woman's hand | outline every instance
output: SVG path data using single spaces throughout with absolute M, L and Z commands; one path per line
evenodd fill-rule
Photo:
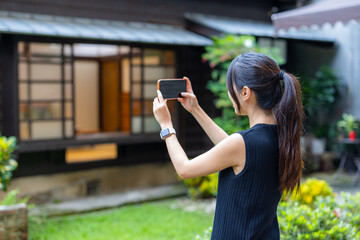
M 186 77 L 182 78 L 187 81 L 188 88 L 189 92 L 183 92 L 180 94 L 184 97 L 182 98 L 178 98 L 178 100 L 187 111 L 191 113 L 197 108 L 199 107 L 199 105 L 196 97 L 194 94 L 191 84 L 190 80 Z
M 162 129 L 167 128 L 173 127 L 172 121 L 171 120 L 171 116 L 167 106 L 167 102 L 166 98 L 164 101 L 162 94 L 158 89 L 157 92 L 158 97 L 155 98 L 153 102 L 153 111 L 155 118 L 161 127 Z

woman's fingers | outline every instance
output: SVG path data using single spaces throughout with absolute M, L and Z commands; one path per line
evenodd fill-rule
M 187 81 L 188 91 L 191 93 L 193 93 L 193 91 L 191 83 L 189 79 L 190 78 L 188 78 L 184 76 L 183 79 Z
M 193 93 L 183 92 L 182 91 L 181 96 L 186 97 L 191 97 L 195 95 Z
M 157 95 L 160 103 L 162 103 L 164 100 L 162 94 L 160 90 L 157 90 Z

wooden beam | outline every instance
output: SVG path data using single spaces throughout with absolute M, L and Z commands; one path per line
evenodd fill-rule
M 0 44 L 1 73 L 1 78 L 3 87 L 2 91 L 3 113 L 3 130 L 2 134 L 5 136 L 19 136 L 18 131 L 18 101 L 17 97 L 18 93 L 18 75 L 17 71 L 18 65 L 17 60 L 18 56 L 17 49 L 17 42 L 15 36 L 11 35 L 1 35 Z

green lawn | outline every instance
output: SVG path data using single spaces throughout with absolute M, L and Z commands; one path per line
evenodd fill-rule
M 174 200 L 162 201 L 122 207 L 113 209 L 90 213 L 61 217 L 45 219 L 41 221 L 30 221 L 29 226 L 29 240 L 58 240 L 62 239 L 71 240 L 105 240 L 109 239 L 114 240 L 148 240 L 191 240 L 198 234 L 203 234 L 204 230 L 211 226 L 213 221 L 213 215 L 209 215 L 201 211 L 191 212 L 187 212 L 180 209 L 173 209 L 169 206 L 176 201 Z

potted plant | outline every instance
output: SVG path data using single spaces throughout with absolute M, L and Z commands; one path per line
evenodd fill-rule
M 312 133 L 315 138 L 312 138 L 311 145 L 311 150 L 313 155 L 317 156 L 321 155 L 325 152 L 326 144 L 326 139 L 328 132 L 329 128 L 328 124 L 321 124 L 313 126 Z
M 0 199 L 0 227 L 1 225 L 0 232 L 1 239 L 27 239 L 27 207 L 26 203 L 29 199 L 27 198 L 20 200 L 16 198 L 17 190 L 13 190 L 8 193 L 3 199 Z M 14 152 L 17 146 L 15 137 L 10 137 L 0 136 L 0 190 L 6 191 L 14 170 L 16 169 L 18 165 L 15 159 Z
M 338 87 L 339 81 L 334 71 L 329 67 L 323 64 L 315 73 L 314 77 L 302 77 L 301 82 L 303 94 L 303 104 L 305 108 L 306 120 L 306 126 L 311 126 L 306 130 L 312 133 L 311 146 L 312 154 L 316 156 L 322 155 L 325 151 L 326 141 L 329 129 L 327 119 L 336 103 L 336 101 L 339 96 L 339 91 Z
M 16 147 L 16 138 L 14 137 L 10 137 L 8 138 L 4 136 L 0 136 L 0 190 L 6 191 L 13 172 L 17 167 L 17 162 L 14 158 L 13 152 L 15 151 Z
M 337 122 L 337 126 L 339 130 L 344 129 L 347 134 L 349 139 L 352 140 L 356 139 L 356 131 L 358 130 L 359 126 L 359 124 L 353 115 L 349 114 L 343 114 L 342 117 L 342 119 Z

